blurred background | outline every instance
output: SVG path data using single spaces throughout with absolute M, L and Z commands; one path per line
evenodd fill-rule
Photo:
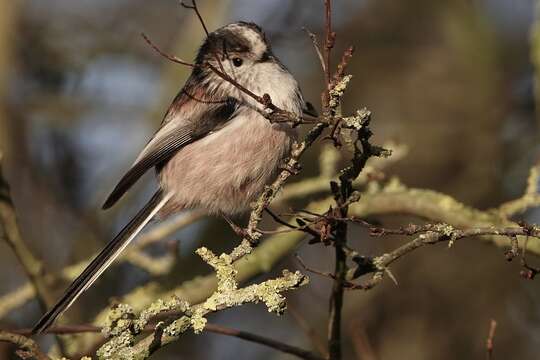
M 186 78 L 190 69 L 168 62 L 150 49 L 139 36 L 144 31 L 162 48 L 185 59 L 192 60 L 204 34 L 194 14 L 171 0 L 79 0 L 22 0 L 0 2 L 0 147 L 4 155 L 4 170 L 11 186 L 23 236 L 52 273 L 93 254 L 121 227 L 149 195 L 154 183 L 150 175 L 119 205 L 106 213 L 99 210 L 102 201 L 158 126 L 164 112 Z M 373 127 L 376 142 L 394 140 L 409 147 L 408 155 L 386 172 L 398 175 L 407 186 L 429 188 L 448 193 L 464 203 L 485 209 L 522 194 L 529 167 L 539 159 L 539 117 L 535 116 L 534 69 L 531 59 L 530 33 L 536 7 L 532 0 L 335 0 L 334 17 L 337 40 L 334 64 L 348 44 L 357 49 L 348 71 L 355 75 L 345 99 L 346 111 L 366 106 L 374 113 Z M 495 359 L 538 359 L 540 320 L 540 283 L 520 279 L 517 264 L 506 264 L 501 250 L 472 240 L 447 249 L 443 246 L 417 251 L 392 268 L 400 283 L 398 288 L 388 280 L 370 292 L 346 292 L 344 332 L 346 359 L 483 359 L 490 319 L 496 319 Z M 323 78 L 311 43 L 301 27 L 321 33 L 323 20 L 323 1 L 261 0 L 199 0 L 199 6 L 210 30 L 236 20 L 256 21 L 266 30 L 275 52 L 301 83 L 306 98 L 318 107 Z M 259 305 L 244 306 L 211 317 L 211 321 L 260 334 L 305 347 L 314 347 L 300 324 L 305 323 L 325 339 L 330 281 L 312 276 L 312 284 L 289 294 L 291 311 L 278 319 Z M 170 273 L 158 279 L 159 286 L 169 288 L 209 269 L 191 251 L 202 243 L 216 251 L 232 248 L 235 237 L 222 221 L 208 218 L 171 237 L 180 241 L 178 262 Z M 154 359 L 288 359 L 292 357 L 237 339 L 208 333 L 188 336 L 156 354 Z M 120 296 L 150 278 L 144 271 L 125 263 L 110 269 L 99 284 L 85 295 L 70 313 L 70 321 L 89 322 L 111 297 Z M 10 248 L 0 240 L 0 296 L 16 289 L 27 280 Z M 0 318 L 0 328 L 30 327 L 42 313 L 35 300 Z M 400 238 L 370 239 L 359 229 L 352 229 L 351 238 L 354 247 L 367 254 L 377 254 L 398 246 Z M 305 245 L 299 250 L 305 260 L 319 269 L 332 270 L 334 257 L 328 248 Z M 316 171 L 317 147 L 303 160 L 307 175 Z M 403 224 L 416 219 L 395 218 L 381 219 L 388 226 Z M 13 359 L 12 349 L 0 343 L 0 358 Z M 290 257 L 279 264 L 278 269 L 299 267 Z M 532 211 L 524 219 L 538 224 L 540 213 Z M 67 284 L 61 283 L 54 288 L 58 295 Z M 50 347 L 50 338 L 41 343 Z

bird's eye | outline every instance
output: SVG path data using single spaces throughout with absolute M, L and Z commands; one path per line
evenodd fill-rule
M 241 66 L 243 62 L 241 58 L 235 57 L 234 59 L 233 57 L 233 62 L 234 66 L 239 67 Z

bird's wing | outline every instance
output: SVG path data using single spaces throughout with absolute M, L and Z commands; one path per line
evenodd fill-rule
M 225 101 L 217 103 L 203 103 L 194 99 L 189 100 L 181 106 L 193 106 L 194 110 L 188 120 L 172 115 L 163 124 L 143 150 L 133 165 L 121 179 L 101 207 L 106 210 L 116 203 L 139 178 L 151 168 L 163 166 L 175 153 L 183 147 L 223 127 L 232 117 L 237 108 L 238 104 L 234 98 L 229 98 Z

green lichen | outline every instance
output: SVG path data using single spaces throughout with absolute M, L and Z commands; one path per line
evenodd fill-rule
M 359 130 L 365 125 L 367 120 L 371 117 L 371 113 L 367 108 L 363 108 L 361 109 L 356 111 L 355 115 L 347 117 L 343 117 L 342 120 L 345 127 L 357 130 Z
M 178 311 L 185 312 L 190 310 L 190 304 L 186 301 L 181 299 L 175 296 L 173 296 L 170 300 L 166 301 L 159 299 L 152 303 L 151 305 L 141 312 L 138 319 L 134 323 L 134 330 L 138 333 L 142 331 L 147 324 L 150 319 L 151 318 L 163 312 L 170 311 Z
M 125 331 L 132 325 L 135 315 L 131 306 L 127 304 L 116 304 L 112 306 L 102 331 L 105 336 L 115 336 Z
M 190 319 L 191 325 L 194 332 L 194 333 L 198 334 L 202 332 L 206 326 L 207 320 L 203 315 L 203 311 L 196 311 Z
M 190 328 L 196 333 L 202 332 L 206 326 L 207 320 L 205 316 L 209 313 L 244 304 L 263 302 L 271 313 L 282 314 L 286 307 L 285 297 L 280 293 L 306 284 L 309 280 L 298 271 L 294 273 L 285 270 L 282 277 L 265 281 L 239 289 L 236 281 L 236 271 L 233 265 L 233 256 L 222 253 L 218 258 L 212 251 L 204 247 L 197 250 L 197 254 L 215 270 L 218 280 L 218 289 L 202 303 L 192 306 L 176 297 L 166 301 L 159 299 L 155 301 L 136 318 L 130 306 L 121 304 L 112 309 L 109 318 L 108 333 L 115 336 L 99 349 L 98 353 L 99 359 L 133 359 L 144 358 L 152 352 L 151 347 L 154 340 L 146 342 L 142 350 L 137 348 L 140 344 L 134 345 L 135 336 L 141 332 L 150 319 L 161 312 L 179 309 L 184 312 L 183 316 L 166 326 L 164 322 L 159 322 L 153 336 L 159 336 L 159 342 L 164 344 L 179 336 Z
M 341 101 L 341 97 L 343 96 L 348 84 L 352 78 L 352 75 L 345 75 L 342 80 L 335 85 L 329 92 L 329 107 L 332 109 L 336 109 L 339 105 Z
M 130 360 L 134 358 L 130 350 L 134 343 L 134 337 L 129 331 L 125 331 L 121 333 L 116 335 L 99 349 L 97 352 L 98 358 L 104 360 L 108 360 L 121 359 Z

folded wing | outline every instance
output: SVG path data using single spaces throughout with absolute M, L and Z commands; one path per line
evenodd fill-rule
M 203 103 L 195 99 L 191 99 L 182 105 L 186 107 L 192 107 L 192 111 L 184 111 L 178 115 L 164 121 L 163 125 L 156 133 L 141 153 L 133 165 L 122 178 L 110 194 L 101 208 L 108 209 L 118 201 L 138 180 L 144 174 L 153 167 L 161 167 L 180 149 L 212 132 L 220 129 L 233 117 L 238 105 L 237 101 L 233 98 L 228 98 L 224 101 L 217 103 Z

